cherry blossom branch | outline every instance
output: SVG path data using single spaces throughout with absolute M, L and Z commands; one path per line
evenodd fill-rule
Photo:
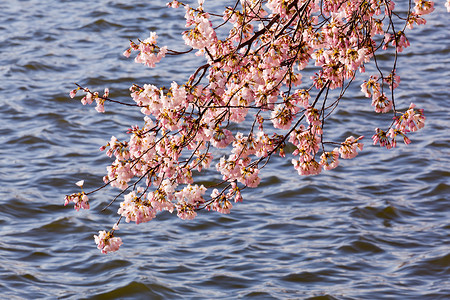
M 185 7 L 186 29 L 181 35 L 188 50 L 176 51 L 158 45 L 158 35 L 152 31 L 149 37 L 136 43 L 130 40 L 130 48 L 123 53 L 127 57 L 136 52 L 135 62 L 154 68 L 167 55 L 180 55 L 196 51 L 196 55 L 204 57 L 205 62 L 200 64 L 183 85 L 172 81 L 170 87 L 159 88 L 151 84 L 130 87 L 133 104 L 110 99 L 107 88 L 103 96 L 79 85 L 69 94 L 73 98 L 80 89 L 87 94 L 80 100 L 84 104 L 95 102 L 97 112 L 103 112 L 105 101 L 139 107 L 144 119 L 143 127 L 134 126 L 128 130 L 129 140 L 120 142 L 114 136 L 102 150 L 109 148 L 106 154 L 116 159 L 108 167 L 103 186 L 88 193 L 83 190 L 83 182 L 78 182 L 81 192 L 65 196 L 65 204 L 73 202 L 76 210 L 89 208 L 89 196 L 108 185 L 121 190 L 103 210 L 110 207 L 119 197 L 124 196 L 118 208 L 119 219 L 110 231 L 101 231 L 94 237 L 98 247 L 104 253 L 116 251 L 123 242 L 114 235 L 122 218 L 127 222 L 141 223 L 150 221 L 161 211 L 177 212 L 177 216 L 186 220 L 192 219 L 203 209 L 229 214 L 234 202 L 242 202 L 241 190 L 258 187 L 261 180 L 259 172 L 267 166 L 274 154 L 286 157 L 285 148 L 293 150 L 288 153 L 294 168 L 300 175 L 317 175 L 323 170 L 330 170 L 337 167 L 340 159 L 353 159 L 363 148 L 362 137 L 349 136 L 343 142 L 328 141 L 329 120 L 355 79 L 356 72 L 364 73 L 366 64 L 373 63 L 377 71 L 361 84 L 361 92 L 370 99 L 376 113 L 387 113 L 393 111 L 394 119 L 386 132 L 376 127 L 373 142 L 389 149 L 395 147 L 398 138 L 409 144 L 408 134 L 423 127 L 425 119 L 423 111 L 411 104 L 405 112 L 397 111 L 394 89 L 398 87 L 401 78 L 396 73 L 400 52 L 409 45 L 405 30 L 426 23 L 422 16 L 432 12 L 434 3 L 424 0 L 410 1 L 406 17 L 395 10 L 394 1 L 327 1 L 241 0 L 226 8 L 223 15 L 207 13 L 201 0 L 197 8 L 175 1 L 168 3 L 169 7 Z M 392 57 L 389 75 L 385 75 L 378 53 L 389 49 L 386 53 Z M 221 178 L 201 182 L 201 171 L 214 169 Z M 217 31 L 223 30 L 226 23 L 232 27 L 225 38 L 219 39 Z M 244 131 L 236 123 L 249 127 Z M 392 92 L 388 95 L 386 85 Z

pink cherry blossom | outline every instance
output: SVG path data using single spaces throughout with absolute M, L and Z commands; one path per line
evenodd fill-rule
M 215 200 L 210 204 L 208 208 L 223 214 L 229 214 L 233 206 L 231 202 L 228 200 L 226 196 L 220 193 L 219 193 L 218 189 L 214 189 L 211 194 L 211 198 Z
M 390 89 L 394 89 L 398 87 L 400 82 L 400 76 L 396 75 L 395 70 L 391 73 L 385 78 L 383 80 L 389 87 Z
M 153 207 L 154 211 L 157 212 L 164 211 L 168 211 L 172 213 L 175 207 L 174 203 L 168 200 L 167 194 L 164 193 L 159 190 L 155 190 L 154 192 L 150 192 L 147 194 L 147 198 L 151 207 Z
M 77 182 L 76 181 L 76 185 L 80 187 L 83 187 L 84 184 L 84 180 L 81 180 Z
M 315 159 L 305 160 L 298 160 L 292 159 L 292 165 L 293 163 L 295 169 L 297 170 L 299 175 L 318 175 L 321 171 L 321 165 L 314 160 Z
M 112 232 L 100 231 L 99 230 L 99 235 L 94 235 L 95 243 L 97 244 L 97 248 L 103 252 L 105 254 L 119 250 L 119 248 L 123 243 L 121 239 L 122 238 L 114 237 Z
M 177 0 L 173 0 L 175 1 L 172 1 L 166 4 L 168 7 L 177 8 L 178 8 L 180 4 Z
M 79 89 L 74 89 L 70 91 L 70 97 L 73 98 L 75 97 L 78 90 Z
M 194 219 L 197 215 L 197 214 L 194 207 L 193 206 L 186 203 L 180 202 L 175 205 L 175 206 L 177 210 L 177 216 L 182 219 L 185 220 L 190 220 Z
M 346 159 L 351 159 L 357 156 L 357 150 L 358 148 L 361 152 L 363 148 L 363 144 L 358 142 L 360 140 L 364 137 L 362 136 L 361 136 L 356 139 L 352 136 L 349 136 L 341 145 L 341 146 L 338 151 L 341 156 L 341 158 Z
M 415 12 L 419 15 L 423 15 L 428 14 L 434 11 L 434 2 L 432 1 L 418 0 L 414 0 L 415 5 L 414 8 Z
M 390 149 L 395 146 L 392 143 L 389 139 L 385 131 L 381 130 L 380 128 L 376 128 L 375 130 L 376 132 L 377 133 L 372 136 L 373 141 L 373 145 L 380 144 L 380 147 L 387 147 L 385 148 Z
M 321 156 L 320 166 L 321 165 L 322 165 L 324 170 L 329 170 L 333 169 L 337 167 L 339 163 L 339 148 L 334 148 L 333 151 L 329 152 L 324 152 Z
M 381 90 L 381 87 L 379 83 L 378 82 L 378 76 L 374 75 L 373 75 L 371 76 L 370 76 L 369 80 L 363 82 L 365 83 L 361 84 L 361 91 L 364 93 L 365 97 L 369 98 L 372 97 L 373 94 L 379 95 Z
M 104 113 L 105 112 L 104 105 L 105 100 L 101 98 L 96 98 L 96 102 L 97 104 L 95 108 L 97 112 L 102 113 Z
M 249 187 L 256 187 L 258 186 L 260 182 L 260 178 L 258 177 L 259 171 L 259 169 L 251 167 L 243 167 L 240 172 L 241 172 L 241 176 L 238 179 L 238 181 L 245 185 Z
M 415 104 L 411 102 L 409 109 L 404 113 L 399 116 L 394 117 L 394 124 L 397 129 L 404 132 L 409 132 L 407 131 L 413 132 L 424 127 L 426 118 L 424 114 L 423 109 L 415 109 Z
M 123 56 L 126 56 L 124 57 L 129 58 L 131 54 L 132 50 L 130 47 L 128 50 L 127 48 L 127 50 L 123 52 Z
M 407 26 L 409 29 L 413 29 L 415 23 L 417 25 L 422 25 L 426 24 L 426 20 L 416 13 L 415 12 L 411 12 L 411 13 L 408 20 L 407 21 Z
M 385 93 L 374 93 L 372 97 L 372 105 L 377 113 L 385 113 L 389 112 L 392 108 L 393 104 L 392 100 L 388 99 L 388 98 Z
M 125 194 L 124 201 L 120 204 L 120 208 L 118 210 L 118 214 L 126 218 L 126 222 L 134 221 L 137 224 L 147 222 L 151 220 L 156 217 L 156 211 L 154 208 L 144 195 L 137 195 L 135 191 Z
M 93 102 L 93 94 L 88 90 L 87 89 L 87 93 L 81 100 L 81 102 L 83 105 L 90 104 Z
M 167 47 L 165 46 L 161 47 L 157 46 L 157 41 L 158 35 L 154 32 L 150 32 L 150 36 L 143 41 L 138 44 L 136 44 L 133 42 L 130 43 L 130 48 L 125 51 L 123 55 L 128 58 L 133 50 L 139 52 L 135 59 L 135 63 L 141 63 L 151 68 L 155 67 L 156 63 L 160 62 L 162 58 L 164 58 L 167 53 Z
M 89 209 L 90 207 L 89 203 L 89 199 L 87 195 L 83 192 L 79 193 L 77 193 L 65 196 L 65 201 L 64 205 L 66 206 L 71 202 L 75 203 L 74 204 L 74 208 L 77 212 L 78 211 L 81 209 Z
M 234 139 L 233 135 L 231 131 L 227 129 L 216 128 L 212 137 L 211 141 L 212 145 L 218 148 L 224 148 L 228 146 L 233 140 Z
M 284 129 L 289 129 L 291 126 L 294 116 L 291 111 L 284 106 L 282 105 L 277 105 L 274 109 L 271 114 L 272 121 L 275 128 Z

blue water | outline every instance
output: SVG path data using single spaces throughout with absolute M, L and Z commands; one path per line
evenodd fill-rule
M 112 98 L 127 101 L 129 97 L 128 87 L 133 83 L 169 84 L 173 81 L 184 82 L 199 60 L 196 56 L 176 57 L 152 71 L 121 56 L 130 39 L 145 38 L 149 31 L 157 31 L 163 44 L 184 49 L 179 34 L 184 30 L 183 11 L 163 8 L 166 1 L 139 1 L 101 0 L 97 1 L 9 0 L 0 2 L 0 139 L 2 146 L 0 153 L 0 298 L 9 299 L 297 299 L 448 299 L 450 294 L 449 113 L 450 58 L 449 15 L 438 0 L 434 14 L 427 17 L 428 25 L 410 34 L 411 46 L 400 56 L 398 72 L 403 78 L 397 96 L 398 105 L 405 108 L 412 102 L 425 109 L 427 119 L 426 128 L 410 136 L 413 144 L 388 151 L 369 144 L 373 128 L 385 126 L 386 120 L 377 119 L 367 99 L 363 98 L 357 86 L 348 93 L 356 99 L 345 101 L 335 118 L 333 131 L 339 139 L 352 134 L 366 136 L 365 149 L 356 159 L 342 162 L 338 169 L 313 177 L 299 177 L 288 160 L 276 159 L 264 170 L 260 189 L 245 189 L 243 203 L 235 205 L 230 215 L 202 212 L 195 220 L 187 222 L 167 213 L 148 223 L 138 225 L 122 224 L 120 234 L 125 243 L 118 252 L 104 256 L 96 249 L 92 235 L 100 230 L 109 229 L 117 219 L 116 206 L 104 212 L 100 211 L 116 194 L 117 190 L 105 190 L 95 196 L 89 211 L 75 212 L 72 208 L 63 206 L 65 194 L 77 191 L 76 181 L 86 179 L 86 190 L 100 186 L 109 159 L 97 149 L 114 135 L 124 139 L 127 126 L 140 123 L 141 115 L 132 109 L 112 106 L 103 115 L 67 97 L 75 82 L 100 90 L 109 86 Z M 228 2 L 209 1 L 213 10 Z

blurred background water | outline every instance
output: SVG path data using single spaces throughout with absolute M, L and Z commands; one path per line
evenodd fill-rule
M 174 80 L 182 84 L 199 59 L 194 56 L 176 57 L 152 71 L 121 56 L 130 39 L 147 38 L 149 31 L 157 31 L 162 44 L 182 48 L 180 33 L 184 30 L 183 9 L 165 9 L 165 1 L 85 0 L 10 0 L 0 2 L 0 180 L 0 299 L 225 299 L 242 298 L 265 299 L 448 299 L 450 294 L 449 155 L 449 106 L 450 60 L 449 17 L 441 1 L 436 1 L 436 11 L 427 17 L 428 25 L 410 33 L 411 46 L 400 57 L 398 72 L 403 78 L 397 96 L 398 105 L 405 109 L 412 101 L 426 110 L 427 127 L 411 136 L 413 143 L 390 151 L 369 145 L 373 129 L 388 123 L 374 117 L 369 101 L 362 96 L 357 85 L 349 94 L 353 99 L 342 106 L 335 119 L 333 130 L 338 138 L 352 134 L 365 135 L 365 149 L 356 159 L 342 162 L 338 169 L 313 177 L 298 177 L 288 160 L 275 159 L 264 171 L 261 188 L 245 190 L 244 203 L 236 205 L 231 214 L 201 213 L 194 221 L 185 222 L 169 214 L 161 214 L 153 221 L 142 225 L 122 224 L 120 234 L 125 243 L 117 253 L 104 255 L 97 250 L 92 236 L 99 230 L 109 229 L 116 220 L 116 207 L 105 212 L 100 211 L 116 193 L 112 189 L 95 195 L 90 210 L 77 213 L 70 207 L 63 207 L 65 194 L 77 191 L 74 182 L 85 178 L 87 191 L 100 185 L 109 159 L 97 149 L 114 135 L 124 139 L 126 127 L 140 123 L 141 115 L 132 109 L 108 107 L 103 115 L 67 97 L 75 82 L 100 90 L 109 86 L 112 98 L 127 101 L 129 97 L 128 87 L 133 83 L 169 84 Z M 212 9 L 219 9 L 226 1 L 209 1 Z

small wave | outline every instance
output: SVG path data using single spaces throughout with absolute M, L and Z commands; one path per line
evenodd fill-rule
M 344 253 L 382 253 L 385 251 L 384 250 L 373 243 L 369 241 L 362 239 L 358 239 L 360 240 L 352 241 L 350 244 L 344 245 L 338 248 L 338 250 L 342 251 Z
M 92 22 L 88 24 L 81 27 L 80 30 L 91 30 L 95 32 L 105 30 L 110 30 L 113 28 L 123 28 L 124 26 L 120 24 L 110 22 L 104 19 L 99 19 L 97 20 Z
M 397 220 L 401 218 L 401 210 L 391 205 L 387 205 L 389 206 L 381 207 L 383 206 L 377 207 L 368 206 L 364 207 L 357 207 L 353 209 L 351 213 L 350 212 L 351 217 L 360 218 L 367 220 L 373 220 L 377 219 L 388 220 Z
M 178 294 L 175 290 L 169 288 L 164 284 L 147 284 L 140 282 L 132 281 L 128 283 L 119 287 L 113 288 L 109 291 L 91 295 L 86 297 L 86 299 L 99 299 L 97 300 L 106 299 L 132 299 L 136 297 L 138 298 L 155 299 L 167 299 L 167 297 L 173 297 Z

